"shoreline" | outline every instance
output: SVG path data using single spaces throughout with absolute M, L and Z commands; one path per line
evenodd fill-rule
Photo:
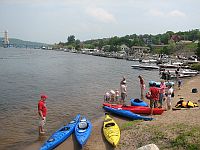
M 183 111 L 185 110 L 175 111 L 170 110 L 165 112 L 161 115 L 153 115 L 154 121 L 133 121 L 125 119 L 125 118 L 112 115 L 111 116 L 117 123 L 122 129 L 121 130 L 121 138 L 118 147 L 114 148 L 106 141 L 102 132 L 102 126 L 104 118 L 104 115 L 96 119 L 91 120 L 93 126 L 92 131 L 92 133 L 89 139 L 83 149 L 84 150 L 91 150 L 124 149 L 134 149 L 139 148 L 138 145 L 143 146 L 145 146 L 140 143 L 144 143 L 149 141 L 133 141 L 137 139 L 137 137 L 134 137 L 133 132 L 135 135 L 135 132 L 140 135 L 141 129 L 145 129 L 149 126 L 155 126 L 159 128 L 159 126 L 165 126 L 173 124 L 177 124 L 179 123 L 186 124 L 184 123 L 195 125 L 200 123 L 200 119 L 196 120 L 191 119 L 193 118 L 188 118 L 190 115 L 195 116 L 194 113 L 200 114 L 200 110 L 189 110 Z M 183 85 L 182 86 L 180 90 L 178 90 L 176 83 L 175 86 L 175 96 L 172 101 L 172 108 L 177 103 L 180 97 L 184 97 L 185 99 L 183 100 L 192 100 L 190 101 L 195 102 L 199 105 L 200 105 L 198 101 L 200 98 L 200 91 L 197 93 L 193 93 L 191 92 L 192 88 L 196 88 L 200 90 L 200 77 L 198 74 L 197 76 L 189 78 L 190 79 L 184 79 Z M 72 150 L 76 150 L 80 149 L 73 134 L 64 142 L 56 148 L 54 149 L 57 150 L 62 150 L 67 149 Z M 25 148 L 25 150 L 34 150 L 38 149 L 42 145 L 41 141 L 39 141 Z M 130 122 L 134 124 L 133 125 L 126 128 L 122 127 L 125 123 L 126 124 Z M 138 127 L 138 131 L 134 128 L 134 127 Z M 150 101 L 146 100 L 144 100 L 148 103 Z M 187 122 L 185 122 L 186 117 L 187 118 Z M 159 143 L 157 146 L 160 147 Z M 141 138 L 138 139 L 142 140 Z M 147 143 L 150 144 L 152 143 Z

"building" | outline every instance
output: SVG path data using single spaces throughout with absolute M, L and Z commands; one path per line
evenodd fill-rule
M 130 48 L 127 52 L 127 55 L 130 56 L 143 55 L 143 53 L 149 53 L 150 52 L 150 48 L 148 47 L 134 46 L 132 46 L 131 49 Z

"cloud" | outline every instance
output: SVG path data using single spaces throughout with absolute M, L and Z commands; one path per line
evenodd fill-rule
M 102 22 L 107 23 L 116 22 L 116 20 L 114 16 L 115 15 L 113 15 L 105 10 L 106 9 L 101 8 L 97 8 L 93 7 L 94 8 L 87 8 L 86 11 L 87 14 Z
M 178 10 L 174 10 L 169 12 L 166 12 L 154 9 L 150 9 L 152 10 L 149 10 L 149 14 L 152 16 L 161 17 L 185 17 L 186 15 L 186 14 Z
M 170 12 L 166 15 L 173 17 L 185 17 L 186 16 L 185 13 L 182 12 L 178 10 L 174 10 Z

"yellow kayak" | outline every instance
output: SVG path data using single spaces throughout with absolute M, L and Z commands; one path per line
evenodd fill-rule
M 120 131 L 119 127 L 116 123 L 109 115 L 109 113 L 108 115 L 106 112 L 104 121 L 103 126 L 103 132 L 105 137 L 109 143 L 110 143 L 114 146 L 115 146 L 119 143 L 120 137 Z

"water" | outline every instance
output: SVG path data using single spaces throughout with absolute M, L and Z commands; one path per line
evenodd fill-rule
M 46 93 L 48 96 L 47 102 L 48 112 L 46 130 L 47 128 L 49 134 L 65 123 L 69 121 L 78 113 L 83 114 L 92 120 L 101 116 L 104 114 L 102 108 L 103 96 L 105 92 L 111 89 L 119 89 L 119 83 L 123 76 L 125 76 L 127 80 L 128 90 L 128 95 L 127 99 L 140 96 L 139 89 L 139 79 L 136 77 L 141 74 L 147 83 L 150 79 L 154 80 L 158 79 L 158 71 L 139 70 L 131 69 L 131 65 L 136 64 L 136 62 L 88 55 L 70 53 L 58 51 L 36 50 L 32 49 L 0 48 L 0 129 L 0 149 L 21 149 L 26 146 L 35 142 L 38 140 L 38 123 L 37 104 L 41 93 Z

